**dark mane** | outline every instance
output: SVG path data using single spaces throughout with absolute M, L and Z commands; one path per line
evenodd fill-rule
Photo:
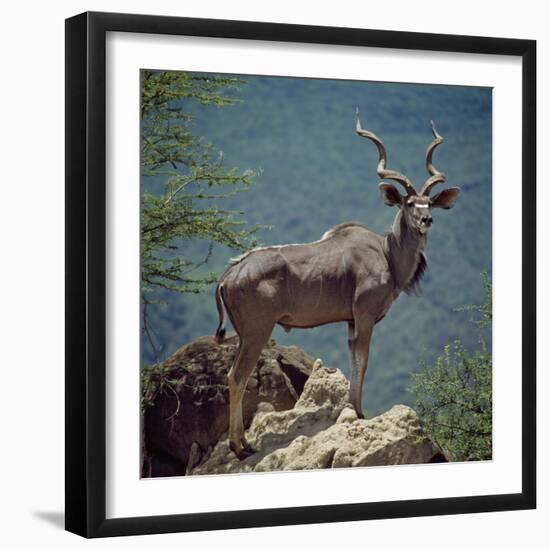
M 425 254 L 421 251 L 415 273 L 411 279 L 403 290 L 406 294 L 410 295 L 412 294 L 416 295 L 420 294 L 421 290 L 420 284 L 423 277 L 427 269 L 427 262 Z

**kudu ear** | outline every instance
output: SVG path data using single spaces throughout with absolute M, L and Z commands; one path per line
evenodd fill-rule
M 458 197 L 460 190 L 458 187 L 453 187 L 451 188 L 445 189 L 436 195 L 431 199 L 431 207 L 436 208 L 449 209 L 453 207 Z
M 396 206 L 401 205 L 402 201 L 402 196 L 396 188 L 392 184 L 384 183 L 380 183 L 379 188 L 381 197 L 385 204 L 389 206 Z

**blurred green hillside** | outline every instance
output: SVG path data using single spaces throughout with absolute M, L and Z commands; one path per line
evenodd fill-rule
M 267 224 L 272 228 L 260 230 L 259 239 L 264 245 L 314 241 L 333 225 L 348 220 L 359 220 L 378 232 L 388 231 L 397 211 L 384 205 L 378 197 L 377 150 L 370 141 L 358 138 L 354 130 L 354 108 L 360 106 L 363 126 L 379 135 L 387 147 L 390 167 L 407 175 L 418 189 L 427 177 L 424 152 L 431 139 L 429 122 L 432 118 L 446 142 L 435 152 L 435 165 L 447 174 L 449 185 L 460 185 L 462 192 L 453 211 L 436 210 L 433 214 L 435 222 L 427 244 L 428 269 L 420 296 L 400 296 L 384 320 L 375 329 L 365 387 L 365 407 L 369 414 L 379 413 L 396 403 L 412 404 L 412 398 L 406 391 L 411 373 L 417 371 L 420 361 L 431 362 L 451 340 L 460 339 L 467 349 L 475 347 L 478 335 L 474 324 L 467 322 L 468 312 L 454 310 L 463 304 L 483 303 L 485 296 L 480 274 L 484 269 L 491 275 L 491 196 L 492 92 L 487 88 L 380 83 L 246 76 L 247 85 L 232 94 L 243 101 L 231 107 L 202 107 L 192 101 L 180 106 L 195 119 L 194 131 L 223 151 L 226 165 L 261 172 L 249 190 L 224 201 L 221 206 L 238 210 L 250 224 Z M 149 307 L 150 323 L 162 350 L 155 355 L 144 338 L 142 342 L 142 363 L 146 365 L 164 359 L 182 345 L 202 335 L 213 333 L 218 322 L 213 287 L 198 295 L 168 293 L 159 296 L 169 303 Z M 280 343 L 297 345 L 348 373 L 347 325 L 338 324 L 306 330 L 294 330 L 288 335 L 277 327 L 273 336 Z M 222 271 L 234 251 L 218 246 L 204 271 Z M 179 243 L 189 253 L 205 252 L 207 243 Z M 143 181 L 143 185 L 154 190 L 155 181 Z

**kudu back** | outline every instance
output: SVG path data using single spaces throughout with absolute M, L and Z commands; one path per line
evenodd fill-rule
M 445 175 L 436 169 L 432 161 L 433 151 L 444 141 L 431 122 L 433 139 L 426 152 L 426 167 L 430 175 L 418 193 L 406 176 L 387 168 L 387 154 L 382 141 L 373 133 L 362 128 L 357 110 L 356 117 L 356 131 L 359 136 L 367 138 L 377 146 L 379 157 L 377 172 L 381 179 L 395 181 L 403 187 L 404 195 L 394 185 L 384 182 L 379 183 L 381 197 L 385 204 L 399 208 L 391 230 L 385 235 L 376 234 L 359 222 L 347 222 L 331 228 L 317 242 L 271 246 L 254 249 L 233 260 L 220 278 L 216 291 L 216 301 L 220 320 L 216 334 L 217 341 L 222 342 L 225 334 L 224 309 L 240 339 L 238 351 L 228 377 L 230 404 L 229 432 L 230 446 L 240 459 L 254 452 L 245 439 L 242 415 L 242 399 L 250 375 L 276 324 L 287 330 L 294 328 L 311 328 L 330 323 L 344 322 L 348 324 L 348 342 L 351 358 L 350 400 L 358 415 L 362 417 L 362 386 L 368 363 L 369 347 L 374 326 L 382 319 L 401 292 L 413 293 L 426 268 L 425 249 L 428 231 L 432 224 L 431 208 L 452 208 L 459 194 L 458 187 L 448 188 L 430 198 L 430 192 L 435 185 L 445 181 Z

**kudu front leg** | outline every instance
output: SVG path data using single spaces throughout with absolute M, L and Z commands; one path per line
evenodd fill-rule
M 364 418 L 362 406 L 362 396 L 364 379 L 368 364 L 369 351 L 372 333 L 374 326 L 374 321 L 368 318 L 362 318 L 348 324 L 348 341 L 351 359 L 350 401 L 354 408 L 359 418 Z

